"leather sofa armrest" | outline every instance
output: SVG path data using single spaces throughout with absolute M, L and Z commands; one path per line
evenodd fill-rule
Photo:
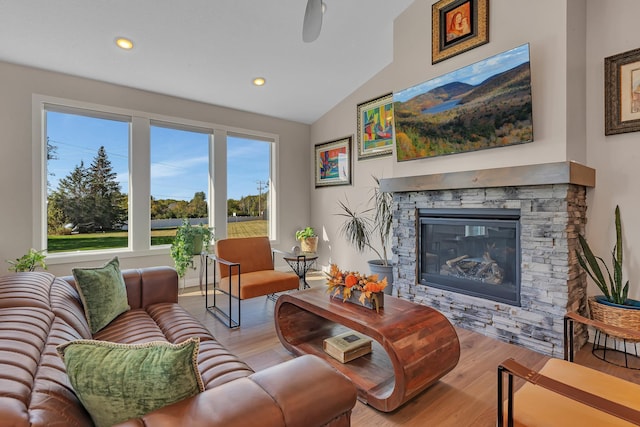
M 322 426 L 339 417 L 343 417 L 347 426 L 350 418 L 350 413 L 356 401 L 356 390 L 351 381 L 318 357 L 305 355 L 264 370 L 245 378 L 238 379 L 206 391 L 198 395 L 150 413 L 138 419 L 119 424 L 120 427 L 164 427 L 182 425 L 193 427 L 257 427 L 272 426 L 305 427 Z

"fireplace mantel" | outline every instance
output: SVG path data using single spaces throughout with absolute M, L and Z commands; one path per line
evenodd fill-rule
M 574 184 L 589 187 L 595 187 L 595 170 L 587 166 L 574 162 L 558 162 L 542 164 L 508 167 L 470 171 L 454 172 L 426 175 L 404 177 L 386 178 L 381 179 L 380 188 L 382 192 L 401 192 L 479 188 L 524 186 L 556 184 Z

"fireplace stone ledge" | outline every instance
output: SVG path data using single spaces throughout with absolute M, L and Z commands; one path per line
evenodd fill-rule
M 384 178 L 380 180 L 380 190 L 384 192 L 402 192 L 440 190 L 454 190 L 472 188 L 486 188 L 524 186 L 534 186 L 550 184 L 574 184 L 586 187 L 595 187 L 595 170 L 589 167 L 576 162 L 558 162 L 553 163 L 508 167 L 425 175 L 404 177 Z

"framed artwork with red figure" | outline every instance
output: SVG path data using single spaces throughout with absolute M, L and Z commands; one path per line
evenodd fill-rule
M 351 185 L 351 147 L 352 137 L 349 136 L 332 141 L 315 145 L 315 188 L 322 187 L 340 185 Z
M 441 0 L 432 5 L 432 65 L 486 43 L 489 41 L 488 22 L 488 0 Z

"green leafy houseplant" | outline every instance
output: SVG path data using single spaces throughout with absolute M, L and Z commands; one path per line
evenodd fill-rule
M 622 269 L 623 261 L 623 252 L 622 231 L 619 206 L 615 207 L 615 215 L 616 241 L 612 251 L 612 263 L 613 277 L 611 271 L 602 258 L 594 255 L 587 242 L 583 236 L 579 234 L 578 236 L 583 255 L 576 251 L 577 258 L 580 265 L 594 281 L 609 302 L 622 305 L 626 305 L 629 287 L 629 280 L 623 285 Z M 607 276 L 603 274 L 600 264 L 604 266 Z
M 342 212 L 337 214 L 346 218 L 339 231 L 355 249 L 361 253 L 367 248 L 373 251 L 379 258 L 381 265 L 388 266 L 388 252 L 389 238 L 392 227 L 392 195 L 389 193 L 381 192 L 379 188 L 380 182 L 378 177 L 373 176 L 376 185 L 373 195 L 368 202 L 374 205 L 360 212 L 353 209 L 346 202 L 338 201 Z M 379 244 L 380 250 L 378 250 L 374 244 Z
M 311 252 L 315 253 L 317 249 L 318 239 L 314 229 L 308 225 L 305 229 L 297 230 L 295 234 L 296 240 L 300 241 L 301 245 L 302 252 Z
M 11 271 L 17 272 L 34 271 L 38 267 L 42 267 L 45 271 L 47 268 L 45 261 L 46 256 L 44 252 L 47 250 L 36 251 L 35 249 L 31 248 L 28 253 L 19 258 L 18 257 L 15 261 L 9 260 L 6 261 L 12 266 L 8 268 Z
M 176 235 L 171 246 L 170 254 L 175 264 L 175 268 L 180 278 L 185 275 L 187 268 L 194 266 L 193 261 L 193 256 L 199 254 L 202 250 L 207 251 L 210 244 L 213 238 L 213 230 L 203 225 L 196 226 L 192 226 L 186 217 L 177 229 Z
M 305 238 L 317 237 L 313 228 L 309 226 L 305 228 L 300 230 L 297 230 L 295 234 L 296 240 L 307 239 Z

